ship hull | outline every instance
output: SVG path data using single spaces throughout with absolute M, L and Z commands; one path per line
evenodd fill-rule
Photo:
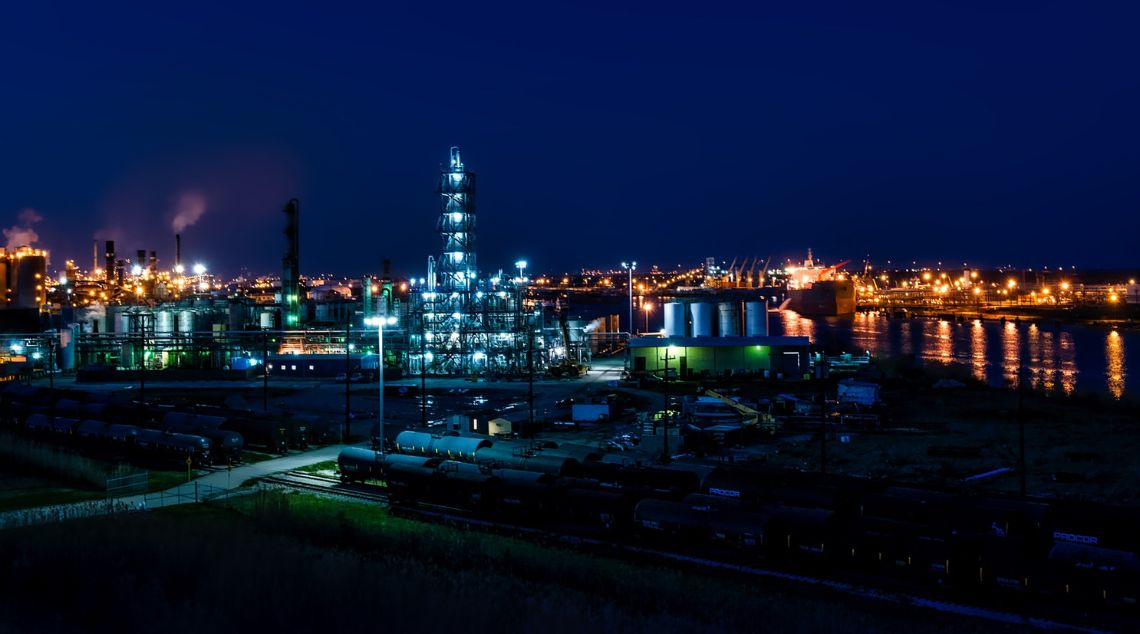
M 791 290 L 781 308 L 793 311 L 800 315 L 811 316 L 834 316 L 853 315 L 856 307 L 854 282 L 847 280 L 840 281 L 817 281 L 810 288 Z

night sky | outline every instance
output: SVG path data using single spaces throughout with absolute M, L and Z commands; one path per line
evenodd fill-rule
M 479 175 L 479 265 L 487 273 L 525 256 L 536 270 L 557 271 L 615 265 L 625 258 L 668 265 L 714 256 L 798 256 L 809 246 L 828 261 L 847 259 L 1093 267 L 1136 266 L 1140 232 L 1140 11 L 1135 3 L 1028 2 L 770 3 L 644 3 L 529 2 L 491 9 L 478 2 L 336 3 L 273 2 L 257 8 L 198 1 L 174 3 L 6 3 L 0 16 L 0 221 L 16 241 L 34 232 L 59 267 L 67 256 L 89 266 L 92 237 L 116 239 L 122 252 L 153 248 L 169 264 L 176 211 L 205 211 L 184 233 L 185 260 L 204 260 L 215 271 L 277 272 L 284 243 L 282 206 L 290 196 L 302 199 L 302 271 L 361 274 L 389 256 L 398 272 L 422 274 L 426 256 L 437 251 L 435 179 L 451 145 L 461 145 L 466 163 Z

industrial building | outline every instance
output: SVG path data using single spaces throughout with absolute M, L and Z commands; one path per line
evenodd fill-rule
M 176 234 L 173 267 L 159 268 L 158 252 L 145 250 L 123 257 L 112 240 L 93 244 L 91 271 L 84 274 L 72 261 L 47 300 L 46 252 L 23 248 L 0 258 L 0 280 L 9 292 L 7 306 L 29 306 L 34 317 L 16 331 L 35 333 L 29 345 L 46 346 L 37 310 L 49 304 L 57 339 L 68 338 L 66 369 L 83 369 L 92 377 L 126 369 L 174 371 L 169 375 L 247 369 L 251 360 L 264 360 L 272 375 L 312 376 L 381 367 L 392 373 L 494 376 L 545 372 L 557 360 L 560 372 L 587 366 L 599 332 L 609 328 L 575 321 L 559 306 L 527 296 L 528 281 L 521 266 L 517 276 L 480 272 L 477 260 L 476 176 L 463 162 L 458 148 L 452 148 L 436 187 L 440 202 L 435 228 L 440 238 L 440 252 L 429 259 L 425 276 L 394 282 L 385 260 L 382 275 L 351 279 L 304 278 L 301 273 L 300 201 L 291 198 L 283 207 L 285 240 L 279 280 L 269 277 L 222 284 L 201 265 L 183 266 L 181 234 Z M 378 357 L 377 316 L 382 320 L 383 358 Z
M 452 147 L 448 166 L 441 171 L 437 192 L 440 196 L 440 214 L 436 225 L 442 242 L 439 258 L 429 257 L 427 276 L 411 291 L 405 325 L 408 333 L 407 359 L 409 372 L 444 375 L 525 373 L 545 366 L 545 337 L 535 334 L 542 331 L 542 311 L 524 298 L 525 280 L 520 266 L 519 278 L 508 278 L 500 272 L 495 276 L 482 275 L 476 265 L 476 175 L 465 167 L 458 147 Z
M 786 378 L 798 377 L 809 370 L 809 337 L 768 336 L 766 301 L 754 300 L 745 302 L 725 301 L 715 303 L 704 301 L 685 302 L 674 301 L 664 304 L 664 329 L 661 337 L 639 337 L 630 340 L 628 366 L 632 372 L 684 378 L 691 378 L 733 375 L 746 375 Z M 717 317 L 714 325 L 714 305 Z

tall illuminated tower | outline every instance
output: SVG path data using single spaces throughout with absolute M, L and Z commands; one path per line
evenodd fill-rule
M 281 299 L 282 311 L 282 328 L 287 329 L 295 329 L 301 327 L 301 296 L 299 253 L 300 241 L 299 214 L 299 201 L 295 198 L 289 201 L 283 210 L 286 217 L 286 227 L 284 231 L 286 239 L 286 248 L 282 263 L 283 267 Z
M 525 317 L 521 310 L 522 294 L 514 282 L 502 280 L 501 276 L 480 278 L 476 261 L 475 174 L 466 169 L 457 147 L 451 147 L 448 165 L 441 170 L 437 191 L 440 196 L 440 209 L 436 228 L 441 238 L 441 251 L 437 260 L 429 257 L 426 283 L 413 291 L 406 325 L 409 344 L 408 366 L 411 373 L 456 375 L 521 373 L 526 366 Z
M 449 168 L 441 173 L 438 191 L 441 197 L 441 213 L 438 228 L 442 241 L 442 253 L 437 265 L 440 293 L 466 293 L 472 290 L 477 275 L 475 245 L 476 234 L 475 197 L 475 174 L 466 170 L 460 156 L 459 147 L 451 147 Z

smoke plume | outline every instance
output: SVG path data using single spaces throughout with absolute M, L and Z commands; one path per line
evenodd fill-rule
M 32 208 L 26 208 L 18 214 L 18 224 L 2 230 L 6 243 L 6 248 L 10 250 L 20 246 L 30 246 L 39 240 L 38 233 L 30 226 L 43 220 L 42 216 Z
M 179 199 L 175 212 L 172 224 L 173 232 L 180 233 L 188 227 L 196 223 L 206 211 L 206 201 L 204 196 L 200 193 L 196 191 L 189 191 L 182 194 Z

